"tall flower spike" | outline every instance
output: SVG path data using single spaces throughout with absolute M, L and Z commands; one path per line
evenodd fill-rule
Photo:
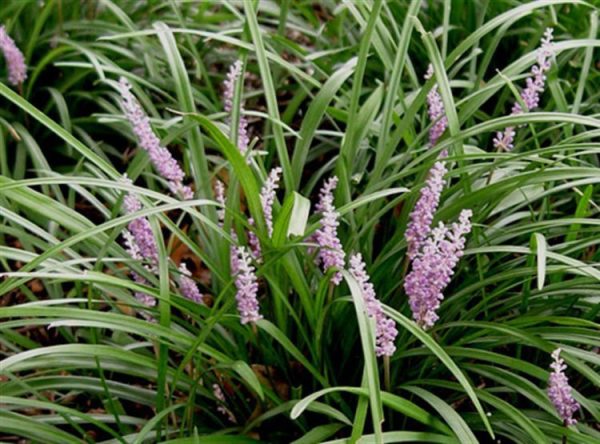
M 429 117 L 433 124 L 429 131 L 429 143 L 430 147 L 433 147 L 444 132 L 448 125 L 448 120 L 446 116 L 442 98 L 438 90 L 437 82 L 429 92 L 427 96 L 428 112 Z M 433 77 L 433 66 L 429 64 L 428 69 L 424 77 L 427 80 Z
M 557 348 L 551 355 L 554 361 L 550 366 L 553 370 L 550 375 L 548 385 L 548 395 L 558 414 L 567 426 L 576 424 L 577 420 L 573 418 L 574 413 L 580 408 L 579 403 L 572 398 L 572 389 L 564 372 L 567 367 L 562 358 L 560 358 L 561 349 Z
M 271 237 L 273 233 L 273 217 L 272 212 L 280 177 L 282 170 L 279 166 L 271 170 L 266 181 L 261 190 L 260 199 L 269 237 Z
M 187 268 L 186 264 L 182 262 L 179 267 L 180 274 L 179 279 L 179 287 L 183 296 L 199 304 L 203 304 L 204 303 L 202 294 L 200 292 L 196 284 L 191 278 L 191 273 Z
M 241 60 L 238 60 L 230 66 L 227 76 L 223 83 L 223 90 L 224 108 L 227 113 L 231 115 L 233 110 L 233 102 L 235 91 L 235 86 L 236 82 L 242 75 L 242 64 Z M 240 109 L 238 127 L 237 144 L 238 148 L 242 154 L 245 154 L 249 145 L 248 126 L 248 122 L 243 113 L 244 109 L 240 104 Z
M 131 92 L 131 84 L 122 76 L 119 81 L 119 90 L 122 98 L 121 103 L 122 108 L 126 117 L 132 126 L 133 131 L 137 137 L 140 147 L 148 153 L 152 163 L 160 175 L 168 181 L 169 188 L 173 193 L 181 195 L 185 199 L 190 199 L 194 196 L 190 187 L 182 184 L 185 176 L 183 171 L 178 163 L 167 149 L 161 145 L 160 140 L 156 135 L 151 127 L 150 120 L 143 110 L 139 102 Z
M 431 225 L 436 211 L 439 205 L 440 198 L 445 182 L 443 178 L 447 171 L 443 162 L 437 161 L 433 166 L 429 172 L 425 187 L 421 188 L 419 198 L 413 210 L 410 215 L 410 219 L 405 234 L 408 246 L 408 256 L 411 261 L 416 257 L 424 241 L 431 231 Z
M 336 187 L 338 182 L 338 178 L 334 176 L 327 180 L 320 191 L 320 199 L 316 207 L 317 211 L 321 214 L 320 226 L 313 236 L 320 248 L 317 256 L 317 260 L 321 265 L 324 272 L 327 272 L 332 267 L 339 270 L 343 269 L 345 265 L 345 254 L 337 234 L 337 228 L 339 225 L 339 214 L 334 205 L 334 200 L 333 191 Z M 339 285 L 342 279 L 342 273 L 339 271 L 332 276 L 331 281 L 334 285 Z
M 398 332 L 394 321 L 386 317 L 380 302 L 376 297 L 374 287 L 365 269 L 365 264 L 360 253 L 357 253 L 350 257 L 350 272 L 356 280 L 360 287 L 364 300 L 366 313 L 375 320 L 376 330 L 376 356 L 392 356 L 396 349 L 394 342 Z
M 14 41 L 7 33 L 4 24 L 0 28 L 0 49 L 3 53 L 6 61 L 8 73 L 8 80 L 12 85 L 17 86 L 25 81 L 27 77 L 27 68 L 23 54 L 17 46 Z
M 545 89 L 546 72 L 550 69 L 551 65 L 550 60 L 553 53 L 552 43 L 553 35 L 553 28 L 547 28 L 541 41 L 541 45 L 537 52 L 537 64 L 532 67 L 530 75 L 526 81 L 526 86 L 520 95 L 523 102 L 529 111 L 539 106 L 540 99 L 540 95 Z M 501 150 L 510 151 L 514 148 L 513 142 L 516 132 L 514 127 L 508 127 L 502 132 L 498 132 L 496 136 L 493 140 L 494 147 Z M 511 115 L 517 115 L 524 112 L 520 103 L 515 102 L 511 111 Z
M 470 218 L 473 213 L 469 210 L 462 210 L 458 222 L 453 224 L 449 228 L 440 222 L 439 226 L 432 230 L 431 234 L 425 241 L 421 252 L 413 260 L 411 272 L 406 276 L 404 286 L 407 293 L 414 320 L 425 329 L 431 328 L 438 319 L 437 310 L 444 297 L 442 293 L 449 283 L 455 268 L 463 254 L 466 241 L 465 237 L 471 230 Z
M 235 283 L 237 289 L 236 298 L 238 310 L 241 317 L 241 324 L 255 322 L 263 318 L 259 313 L 259 306 L 257 297 L 258 291 L 258 285 L 255 270 L 251 263 L 251 256 L 248 252 L 245 247 L 241 246 L 236 249 L 238 262 L 237 266 L 238 270 Z

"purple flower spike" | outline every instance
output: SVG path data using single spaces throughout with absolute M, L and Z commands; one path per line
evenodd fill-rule
M 245 247 L 242 246 L 237 248 L 236 252 L 237 256 L 237 266 L 238 270 L 235 282 L 237 290 L 236 298 L 238 310 L 240 315 L 242 324 L 253 323 L 263 318 L 259 313 L 259 306 L 257 297 L 258 289 L 257 279 L 254 268 L 251 263 L 251 256 L 248 252 Z
M 242 73 L 242 61 L 237 59 L 230 67 L 226 78 L 223 83 L 223 90 L 224 108 L 227 113 L 231 113 L 233 108 L 233 100 L 235 92 L 235 83 L 240 77 Z
M 119 82 L 119 90 L 122 98 L 121 105 L 125 115 L 132 126 L 133 131 L 137 137 L 140 147 L 148 153 L 152 163 L 160 175 L 168 181 L 169 188 L 173 193 L 181 196 L 185 199 L 190 199 L 194 196 L 190 187 L 182 184 L 185 177 L 184 172 L 168 150 L 160 144 L 160 141 L 152 129 L 150 120 L 143 110 L 139 102 L 131 92 L 131 84 L 122 76 Z
M 428 113 L 429 117 L 433 124 L 429 132 L 429 143 L 430 147 L 433 147 L 444 132 L 448 125 L 448 120 L 445 114 L 445 110 L 442 98 L 438 90 L 438 86 L 436 83 L 427 95 Z M 433 66 L 430 64 L 424 78 L 429 79 L 434 75 Z
M 431 231 L 431 225 L 436 211 L 439 205 L 440 198 L 445 182 L 443 178 L 447 171 L 443 162 L 439 161 L 432 166 L 426 181 L 426 186 L 421 189 L 419 198 L 413 210 L 410 215 L 410 219 L 405 234 L 408 246 L 408 256 L 411 261 L 416 257 L 423 243 Z
M 191 274 L 187 268 L 186 264 L 182 262 L 179 267 L 180 274 L 179 281 L 179 285 L 181 292 L 183 296 L 199 304 L 204 304 L 203 296 L 198 289 L 197 285 L 191 278 Z
M 546 77 L 545 74 L 551 68 L 550 59 L 553 53 L 552 45 L 553 33 L 553 28 L 547 28 L 541 41 L 541 45 L 537 52 L 537 64 L 532 67 L 530 76 L 526 81 L 526 87 L 521 93 L 521 97 L 526 106 L 530 110 L 535 108 L 539 105 L 540 95 L 544 90 Z M 512 110 L 513 115 L 523 113 L 520 103 L 515 103 Z
M 539 106 L 540 99 L 540 95 L 545 89 L 546 72 L 550 69 L 551 65 L 550 60 L 553 53 L 552 43 L 553 35 L 553 28 L 547 28 L 541 41 L 541 45 L 537 52 L 537 64 L 532 67 L 530 76 L 526 79 L 526 87 L 520 94 L 522 100 L 529 111 Z M 502 132 L 498 132 L 496 136 L 493 140 L 494 147 L 500 150 L 511 151 L 514 147 L 513 143 L 516 133 L 514 127 L 508 127 Z M 517 115 L 524 112 L 520 103 L 515 102 L 511 111 L 511 115 Z
M 123 236 L 125 240 L 126 249 L 130 256 L 135 260 L 148 260 L 150 264 L 144 266 L 149 272 L 155 272 L 158 264 L 158 251 L 154 236 L 149 221 L 144 217 L 138 217 L 130 222 L 127 229 L 123 230 Z M 123 206 L 126 214 L 131 214 L 141 210 L 142 206 L 138 198 L 133 194 L 130 193 L 125 196 Z M 156 299 L 151 295 L 141 292 L 135 292 L 133 296 L 142 304 L 150 308 L 156 306 Z M 135 282 L 142 285 L 147 285 L 147 280 L 133 271 L 131 274 Z M 149 321 L 154 322 L 154 318 L 145 312 L 141 312 L 142 316 Z M 131 184 L 131 181 L 125 176 L 122 180 L 126 183 Z
M 8 80 L 12 85 L 17 86 L 25 81 L 27 77 L 27 66 L 26 66 L 23 54 L 17 46 L 14 41 L 7 33 L 4 24 L 0 28 L 0 49 L 3 53 L 6 61 L 8 72 Z
M 149 221 L 144 217 L 138 217 L 130 222 L 128 225 L 128 229 L 132 236 L 135 242 L 136 248 L 142 258 L 149 260 L 152 266 L 156 266 L 158 262 L 158 251 L 152 230 Z M 131 214 L 141 210 L 142 207 L 140 202 L 136 196 L 132 194 L 127 194 L 124 199 L 124 207 L 126 214 Z
M 238 60 L 231 65 L 223 85 L 224 110 L 231 115 L 233 108 L 233 100 L 235 92 L 235 86 L 236 82 L 242 75 L 242 64 L 241 60 Z M 245 154 L 248 148 L 250 140 L 248 134 L 248 122 L 243 114 L 244 110 L 242 106 L 240 106 L 239 120 L 238 125 L 238 140 L 237 142 L 238 148 L 242 154 Z
M 413 260 L 411 272 L 406 276 L 404 286 L 409 299 L 409 303 L 415 320 L 422 328 L 427 329 L 433 326 L 438 319 L 437 310 L 444 297 L 442 293 L 449 283 L 460 258 L 463 254 L 466 241 L 465 237 L 471 230 L 470 218 L 472 214 L 471 210 L 462 210 L 458 222 L 453 224 L 449 228 L 440 222 L 439 226 L 431 231 L 431 235 L 425 240 L 422 250 Z
M 279 166 L 271 170 L 266 181 L 261 190 L 260 197 L 261 203 L 269 237 L 271 237 L 273 233 L 273 218 L 272 214 L 273 206 L 275 199 L 282 170 Z
M 321 264 L 324 272 L 327 272 L 332 267 L 339 270 L 343 269 L 345 265 L 345 254 L 342 248 L 342 245 L 337 235 L 337 228 L 339 225 L 339 214 L 335 208 L 334 201 L 333 191 L 336 187 L 338 182 L 338 178 L 333 176 L 324 184 L 320 191 L 320 198 L 319 202 L 316 206 L 317 211 L 321 214 L 320 228 L 314 233 L 314 238 L 320 249 L 317 256 L 317 262 Z M 342 274 L 338 271 L 332 276 L 331 281 L 334 285 L 339 285 L 342 279 Z
M 381 304 L 377 299 L 373 284 L 370 281 L 369 276 L 365 270 L 365 264 L 360 253 L 357 253 L 350 257 L 350 271 L 359 285 L 364 299 L 366 313 L 375 320 L 376 330 L 376 356 L 392 356 L 396 349 L 394 342 L 398 332 L 394 321 L 385 316 Z
M 551 355 L 554 361 L 550 366 L 553 370 L 549 377 L 548 388 L 548 395 L 558 414 L 567 426 L 576 424 L 577 420 L 573 418 L 573 415 L 580 407 L 579 403 L 572 398 L 572 389 L 564 372 L 567 367 L 560 355 L 561 349 L 557 348 Z

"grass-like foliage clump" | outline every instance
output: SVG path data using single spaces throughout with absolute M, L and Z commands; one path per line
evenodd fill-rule
M 600 443 L 600 252 L 600 118 L 598 3 L 592 0 L 470 0 L 258 1 L 6 0 L 0 9 L 0 274 L 0 441 L 41 443 L 360 443 L 405 442 L 448 443 Z

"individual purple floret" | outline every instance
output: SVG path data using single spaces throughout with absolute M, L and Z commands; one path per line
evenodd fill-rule
M 411 272 L 406 276 L 404 287 L 409 298 L 409 302 L 413 315 L 414 320 L 424 329 L 432 327 L 438 318 L 437 311 L 444 297 L 442 292 L 449 283 L 459 260 L 463 255 L 465 244 L 465 235 L 469 233 L 471 229 L 470 217 L 473 213 L 469 210 L 463 210 L 460 215 L 459 222 L 452 224 L 449 228 L 440 222 L 439 226 L 433 229 L 430 236 L 425 240 L 422 250 L 413 260 Z
M 241 60 L 238 60 L 231 65 L 223 85 L 224 110 L 231 115 L 233 108 L 233 100 L 235 92 L 235 86 L 236 82 L 242 75 L 242 64 Z M 237 142 L 238 148 L 242 154 L 245 154 L 248 148 L 250 140 L 248 134 L 248 122 L 243 114 L 244 110 L 240 104 L 240 109 L 238 127 L 238 138 Z
M 554 361 L 550 366 L 553 370 L 550 375 L 548 383 L 548 395 L 558 414 L 567 426 L 576 424 L 577 420 L 573 418 L 574 413 L 580 408 L 579 404 L 572 396 L 572 389 L 564 372 L 567 367 L 562 358 L 560 358 L 561 349 L 557 348 L 551 355 Z
M 553 35 L 553 28 L 547 28 L 541 41 L 541 45 L 537 52 L 537 64 L 532 67 L 530 76 L 526 79 L 526 88 L 519 94 L 528 111 L 538 107 L 540 100 L 540 94 L 544 91 L 546 78 L 545 73 L 550 69 L 551 65 L 550 60 L 553 53 L 552 43 Z M 511 151 L 514 147 L 513 143 L 516 132 L 514 127 L 508 127 L 502 132 L 498 132 L 493 142 L 495 148 L 507 151 Z M 511 115 L 517 115 L 524 112 L 520 103 L 515 102 L 511 111 Z
M 23 54 L 19 48 L 16 45 L 14 41 L 7 33 L 4 24 L 0 28 L 0 49 L 3 53 L 6 61 L 8 72 L 8 80 L 12 85 L 17 86 L 23 83 L 27 77 L 27 68 Z
M 189 186 L 183 185 L 183 181 L 185 177 L 184 172 L 168 150 L 160 144 L 160 140 L 153 131 L 148 117 L 143 110 L 139 102 L 131 92 L 131 84 L 122 76 L 119 82 L 119 89 L 122 99 L 121 104 L 125 115 L 132 126 L 133 131 L 137 137 L 140 147 L 148 153 L 152 163 L 160 175 L 168 181 L 169 188 L 173 193 L 181 195 L 185 199 L 192 199 L 193 193 Z
M 135 241 L 136 247 L 142 258 L 149 260 L 154 267 L 158 262 L 158 252 L 155 240 L 149 221 L 144 217 L 138 217 L 130 222 L 128 225 L 128 229 Z M 141 210 L 142 207 L 140 202 L 136 196 L 132 194 L 127 194 L 124 199 L 124 209 L 126 214 L 131 214 Z
M 430 233 L 433 219 L 439 204 L 440 198 L 445 182 L 443 178 L 447 171 L 443 162 L 437 161 L 429 171 L 425 186 L 421 189 L 419 198 L 414 208 L 410 214 L 410 219 L 405 233 L 405 237 L 407 241 L 408 249 L 407 253 L 410 260 L 414 259 L 418 253 L 424 241 Z
M 350 271 L 361 288 L 362 293 L 364 300 L 366 313 L 375 320 L 376 330 L 376 356 L 392 356 L 396 349 L 394 342 L 398 332 L 394 321 L 385 316 L 381 304 L 377 299 L 373 284 L 370 282 L 369 277 L 365 269 L 365 264 L 360 253 L 357 253 L 350 257 Z
M 199 304 L 204 304 L 203 296 L 198 289 L 197 285 L 191 278 L 191 273 L 187 268 L 186 264 L 182 262 L 179 267 L 180 274 L 179 279 L 179 287 L 183 296 L 190 300 Z
M 251 263 L 251 256 L 245 247 L 241 246 L 236 249 L 237 259 L 237 275 L 235 281 L 235 285 L 237 289 L 236 298 L 238 310 L 240 315 L 242 324 L 253 323 L 263 318 L 259 313 L 259 306 L 257 297 L 258 289 L 257 279 L 254 268 Z
M 445 110 L 441 95 L 438 90 L 438 86 L 436 83 L 429 92 L 427 96 L 428 112 L 429 118 L 433 123 L 429 133 L 429 143 L 430 147 L 433 147 L 444 132 L 448 125 L 448 120 L 445 113 Z M 430 79 L 434 74 L 432 65 L 430 64 L 424 79 Z
M 505 130 L 501 132 L 497 132 L 496 136 L 493 140 L 494 147 L 500 150 L 508 151 L 512 151 L 514 147 L 514 138 L 516 134 L 515 127 L 511 126 L 505 128 Z
M 273 206 L 275 199 L 282 170 L 279 166 L 271 170 L 266 181 L 261 190 L 260 199 L 269 237 L 271 237 L 273 233 L 273 218 L 272 214 Z
M 334 176 L 327 180 L 320 191 L 320 199 L 316 207 L 317 211 L 321 214 L 320 226 L 314 235 L 314 239 L 320 248 L 317 256 L 317 260 L 322 266 L 323 271 L 326 272 L 332 267 L 338 270 L 342 270 L 345 265 L 345 254 L 342 248 L 342 245 L 337 235 L 337 231 L 339 214 L 335 208 L 334 201 L 333 191 L 336 187 L 338 182 L 338 178 Z M 334 285 L 339 285 L 342 279 L 342 273 L 339 271 L 332 276 L 331 281 Z

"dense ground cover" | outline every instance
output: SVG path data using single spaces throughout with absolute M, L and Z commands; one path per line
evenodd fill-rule
M 45 443 L 364 442 L 519 443 L 600 442 L 599 227 L 600 77 L 597 3 L 571 0 L 370 1 L 96 1 L 7 1 L 0 10 L 0 48 L 6 57 L 0 71 L 0 264 L 0 441 Z

